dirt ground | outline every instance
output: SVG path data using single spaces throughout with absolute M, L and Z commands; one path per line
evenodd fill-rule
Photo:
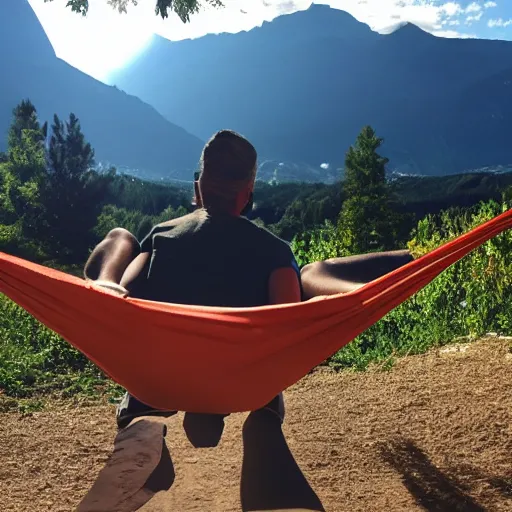
M 363 374 L 318 371 L 304 379 L 285 393 L 287 415 L 284 429 L 290 447 L 299 465 L 328 511 L 512 511 L 512 343 L 506 340 L 488 339 L 467 345 L 453 346 L 424 355 L 404 358 L 390 371 L 373 370 Z M 5 511 L 72 511 L 85 496 L 112 452 L 115 435 L 114 406 L 72 407 L 61 405 L 24 417 L 12 413 L 0 414 L 0 510 Z M 166 441 L 174 467 L 175 477 L 171 489 L 156 493 L 140 510 L 145 512 L 240 511 L 239 485 L 242 450 L 240 429 L 245 415 L 234 415 L 227 419 L 223 439 L 216 449 L 193 449 L 183 433 L 181 415 L 164 421 L 168 426 Z

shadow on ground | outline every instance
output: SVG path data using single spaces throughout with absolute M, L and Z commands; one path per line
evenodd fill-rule
M 390 465 L 395 471 L 401 475 L 404 484 L 420 507 L 430 512 L 484 512 L 488 510 L 482 506 L 469 495 L 469 489 L 467 484 L 462 484 L 459 476 L 461 468 L 456 471 L 452 469 L 444 472 L 437 468 L 425 453 L 410 440 L 402 440 L 393 442 L 381 447 L 381 455 L 384 461 Z M 506 479 L 495 477 L 487 477 L 486 482 L 506 496 L 512 495 L 511 482 Z M 482 480 L 482 475 L 471 474 L 466 469 L 462 472 L 466 478 Z

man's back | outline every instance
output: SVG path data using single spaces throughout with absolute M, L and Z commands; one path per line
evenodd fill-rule
M 208 215 L 205 210 L 199 209 L 189 215 L 155 226 L 142 243 L 142 251 L 152 253 L 151 263 L 146 281 L 138 294 L 142 298 L 165 302 L 211 306 L 245 307 L 269 304 L 268 287 L 269 277 L 276 268 L 295 266 L 300 277 L 292 251 L 286 243 L 266 230 L 241 217 L 228 215 Z

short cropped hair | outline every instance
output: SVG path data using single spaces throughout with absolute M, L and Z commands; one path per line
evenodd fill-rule
M 231 130 L 220 130 L 206 144 L 203 150 L 200 163 L 201 169 L 199 178 L 203 203 L 215 202 L 216 206 L 221 206 L 224 202 L 226 207 L 230 207 L 232 202 L 236 199 L 237 195 L 255 179 L 257 159 L 257 152 L 253 145 L 241 135 Z

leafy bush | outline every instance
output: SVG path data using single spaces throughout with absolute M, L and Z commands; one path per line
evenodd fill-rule
M 349 256 L 348 252 L 342 248 L 336 227 L 331 221 L 325 221 L 324 226 L 309 231 L 296 236 L 290 244 L 298 263 L 300 267 L 316 261 L 321 261 L 332 258 L 338 257 Z
M 115 386 L 90 362 L 79 352 L 57 335 L 45 327 L 2 294 L 0 298 L 0 390 L 7 396 L 18 398 L 29 398 L 43 393 L 56 394 L 60 396 L 69 396 L 79 394 L 96 394 L 100 389 L 108 393 L 119 393 Z
M 148 215 L 136 210 L 130 210 L 112 205 L 106 205 L 99 216 L 97 225 L 94 231 L 97 237 L 100 239 L 104 238 L 109 231 L 115 228 L 121 227 L 129 231 L 136 236 L 137 240 L 142 240 L 149 232 L 154 225 L 185 215 L 187 211 L 182 205 L 175 210 L 170 205 L 158 215 Z
M 331 358 L 330 362 L 336 366 L 364 369 L 371 362 L 382 361 L 397 355 L 422 353 L 431 347 L 444 344 L 460 336 L 478 337 L 488 332 L 495 332 L 507 335 L 512 334 L 512 231 L 510 230 L 491 240 L 446 270 L 431 283 L 363 333 L 355 340 Z M 430 216 L 420 221 L 409 246 L 412 253 L 417 256 L 427 253 L 440 245 L 509 209 L 512 203 L 490 201 L 468 211 L 448 210 L 437 216 Z

